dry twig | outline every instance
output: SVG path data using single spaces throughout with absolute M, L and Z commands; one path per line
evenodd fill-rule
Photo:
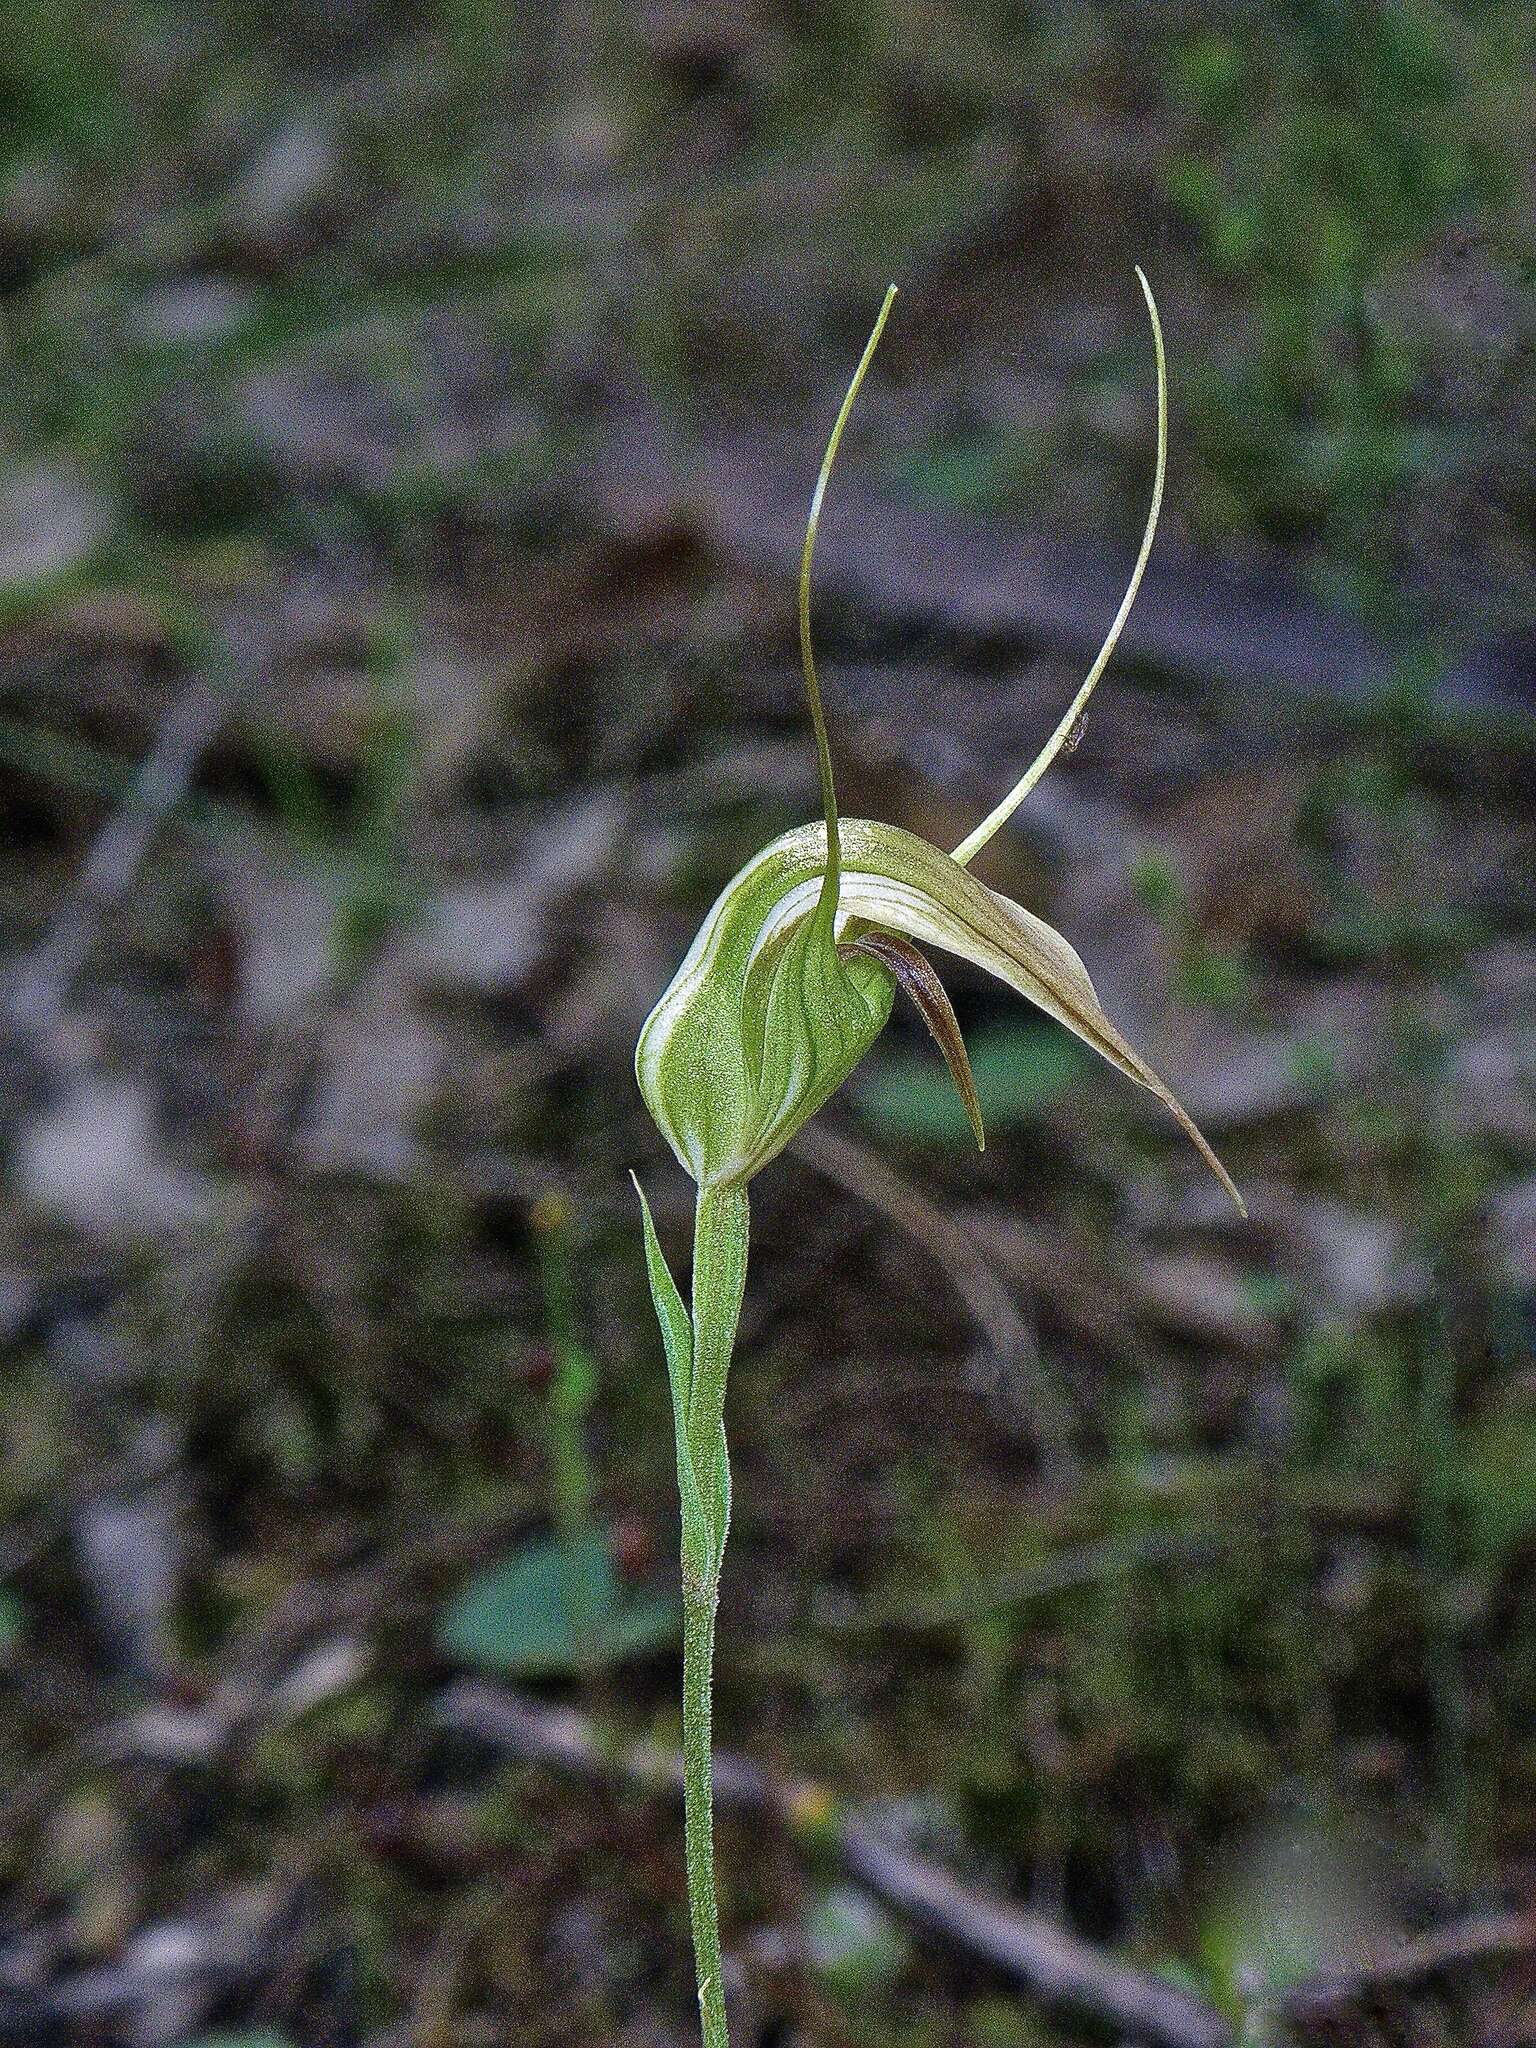
M 793 1832 L 827 1840 L 849 1875 L 918 1928 L 951 1941 L 1039 1997 L 1162 2048 L 1231 2048 L 1232 2032 L 1224 2018 L 1203 2001 L 1073 1936 L 1045 1918 L 963 1883 L 937 1863 L 889 1839 L 815 1783 L 781 1779 L 747 1758 L 727 1752 L 715 1756 L 716 1801 L 772 1817 Z M 475 1680 L 450 1686 L 437 1703 L 439 1723 L 522 1759 L 592 1776 L 617 1776 L 646 1787 L 677 1792 L 682 1784 L 677 1753 L 646 1740 L 614 1747 L 592 1721 L 574 1710 L 534 1704 L 509 1690 Z
M 1235 2032 L 1225 2017 L 1201 1999 L 1074 1936 L 1045 1917 L 963 1882 L 938 1863 L 887 1836 L 817 1783 L 782 1778 L 742 1755 L 722 1751 L 714 1759 L 717 1801 L 772 1819 L 793 1834 L 829 1843 L 847 1874 L 923 1932 L 944 1938 L 1042 2000 L 1114 2028 L 1126 2038 L 1164 2048 L 1234 2048 Z M 617 1777 L 645 1788 L 678 1793 L 683 1779 L 677 1752 L 648 1740 L 617 1744 L 591 1718 L 574 1710 L 532 1702 L 509 1689 L 478 1681 L 460 1681 L 438 1698 L 439 1723 L 525 1761 L 593 1777 Z M 1417 1936 L 1345 1970 L 1322 1973 L 1290 1988 L 1275 2001 L 1278 2016 L 1299 2021 L 1455 1969 L 1536 1953 L 1536 1913 L 1490 1909 Z
M 199 673 L 171 707 L 124 803 L 113 813 L 93 843 L 71 895 L 59 911 L 42 941 L 25 963 L 12 990 L 9 1004 L 12 1022 L 24 1034 L 45 1046 L 52 1038 L 72 984 L 112 907 L 128 893 L 161 823 L 185 795 L 204 752 L 215 736 L 227 710 L 228 692 L 222 677 Z
M 1407 1987 L 1449 1970 L 1536 1953 L 1536 1912 L 1493 1909 L 1426 1931 L 1377 1956 L 1366 1958 L 1356 1967 L 1320 1974 L 1290 1989 L 1280 2003 L 1287 2017 L 1303 2018 L 1386 1991 Z

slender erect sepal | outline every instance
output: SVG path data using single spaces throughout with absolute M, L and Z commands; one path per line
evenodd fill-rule
M 1157 384 L 1157 438 L 1155 472 L 1141 544 L 1126 590 L 1105 639 L 1087 675 L 1048 741 L 1004 798 L 954 850 L 954 860 L 965 866 L 1012 816 L 1060 753 L 1069 746 L 1087 705 L 1112 656 L 1136 598 L 1149 559 L 1159 517 L 1166 473 L 1168 400 L 1166 354 L 1156 302 L 1144 272 L 1137 266 L 1136 273 L 1147 309 L 1153 335 Z
M 836 908 L 840 865 L 837 809 L 831 753 L 813 650 L 810 618 L 811 572 L 822 507 L 842 436 L 898 292 L 894 283 L 889 288 L 831 430 L 808 514 L 799 581 L 799 628 L 803 678 L 816 747 L 829 852 L 818 907 L 818 922 L 829 937 Z
M 890 287 L 831 430 L 809 511 L 799 580 L 799 623 L 804 687 L 814 735 L 823 807 L 811 916 L 765 951 L 755 941 L 788 874 L 752 862 L 721 896 L 676 977 L 642 1028 L 636 1054 L 637 1081 L 654 1119 L 700 1188 L 750 1179 L 826 1101 L 861 1059 L 888 1018 L 894 991 L 890 977 L 871 958 L 846 966 L 834 942 L 841 880 L 840 835 L 831 751 L 810 634 L 811 571 L 822 506 L 843 432 L 896 295 Z

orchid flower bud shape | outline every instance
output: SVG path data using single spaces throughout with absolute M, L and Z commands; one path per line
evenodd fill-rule
M 1162 333 L 1150 286 L 1137 269 L 1154 334 L 1158 397 L 1157 461 L 1150 508 L 1131 580 L 1098 657 L 1048 743 L 990 815 L 951 854 L 892 824 L 838 817 L 830 754 L 809 631 L 810 572 L 822 501 L 842 432 L 896 294 L 890 290 L 834 426 L 812 503 L 800 571 L 801 656 L 821 775 L 823 819 L 781 835 L 724 887 L 671 983 L 642 1027 L 635 1056 L 640 1091 L 662 1134 L 700 1189 L 744 1183 L 772 1159 L 857 1067 L 889 1018 L 898 984 L 916 1001 L 947 1060 L 982 1143 L 980 1114 L 960 1033 L 938 977 L 919 946 L 946 951 L 985 969 L 1067 1028 L 1169 1108 L 1242 1212 L 1236 1187 L 1176 1098 L 1111 1023 L 1076 952 L 1054 928 L 976 879 L 968 864 L 1020 805 L 1066 743 L 1113 652 L 1141 581 L 1157 524 L 1166 466 L 1167 377 Z

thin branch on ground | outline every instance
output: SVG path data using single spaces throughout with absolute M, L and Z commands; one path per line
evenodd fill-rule
M 890 1839 L 816 1783 L 781 1778 L 741 1755 L 717 1751 L 714 1763 L 716 1803 L 771 1817 L 793 1834 L 827 1844 L 850 1876 L 918 1929 L 951 1942 L 1045 2002 L 1077 2012 L 1158 2048 L 1232 2048 L 1233 2034 L 1226 2020 L 1204 2001 L 1083 1941 L 1043 1917 L 960 1881 L 938 1863 Z M 615 1744 L 593 1719 L 573 1710 L 533 1703 L 510 1690 L 479 1681 L 462 1681 L 449 1687 L 436 1704 L 439 1724 L 520 1759 L 592 1777 L 616 1777 L 644 1787 L 680 1793 L 682 1779 L 678 1753 L 651 1741 Z
M 1236 2035 L 1226 2018 L 1203 2000 L 1084 1941 L 1044 1917 L 960 1880 L 938 1862 L 889 1837 L 816 1782 L 785 1778 L 734 1752 L 716 1752 L 715 1789 L 718 1804 L 770 1817 L 792 1835 L 830 1846 L 847 1874 L 918 1929 L 951 1942 L 1045 2002 L 1098 2021 L 1157 2048 L 1235 2048 Z M 519 1759 L 593 1778 L 617 1778 L 643 1788 L 681 1794 L 682 1776 L 678 1753 L 654 1741 L 618 1742 L 595 1720 L 575 1710 L 533 1702 L 511 1690 L 481 1681 L 459 1681 L 439 1696 L 435 1713 L 440 1725 Z M 1346 1969 L 1324 1972 L 1293 1986 L 1276 2000 L 1277 2014 L 1299 2021 L 1451 1971 L 1536 1954 L 1536 1912 L 1489 1909 L 1400 1942 Z
M 1280 2002 L 1284 2015 L 1296 2020 L 1390 1990 L 1406 1988 L 1447 1971 L 1536 1953 L 1536 1910 L 1517 1911 L 1490 1909 L 1424 1932 L 1379 1955 L 1365 1959 L 1355 1967 L 1322 1973 L 1290 1989 Z
M 184 799 L 203 755 L 221 726 L 230 702 L 227 678 L 216 670 L 197 673 L 170 707 L 131 786 L 94 841 L 71 892 L 14 981 L 8 1004 L 12 1025 L 46 1053 L 51 1046 L 72 985 L 113 907 L 127 895 L 164 820 Z

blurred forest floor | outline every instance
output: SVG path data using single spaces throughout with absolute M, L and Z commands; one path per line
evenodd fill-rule
M 681 1257 L 689 1195 L 633 1090 L 633 1037 L 721 882 L 816 800 L 792 638 L 799 526 L 833 407 L 890 277 L 904 288 L 830 496 L 817 617 L 845 806 L 956 842 L 1050 730 L 1114 610 L 1149 488 L 1153 365 L 1131 266 L 1147 266 L 1168 328 L 1173 394 L 1169 499 L 1143 603 L 1077 746 L 989 855 L 988 879 L 1058 923 L 1247 1191 L 1247 1229 L 1151 1103 L 956 972 L 991 1141 L 979 1160 L 920 1027 L 901 1018 L 810 1139 L 757 1183 L 754 1268 L 729 1408 L 737 1483 L 721 1625 L 717 1739 L 752 1763 L 827 1787 L 779 1823 L 723 1816 L 719 1852 L 741 2048 L 1028 2048 L 1120 2038 L 856 1886 L 827 1817 L 835 1796 L 884 1840 L 1182 1990 L 1218 2039 L 1507 2045 L 1536 2039 L 1536 1992 L 1518 1929 L 1536 1865 L 1536 1074 L 1533 30 L 1524 7 L 706 6 L 300 8 L 118 6 L 97 15 L 18 0 L 1 11 L 0 268 L 6 351 L 0 502 L 0 849 L 6 1204 L 0 1218 L 0 2038 L 25 2044 L 676 2044 L 693 2024 L 679 1823 L 668 1796 L 499 1741 L 495 1702 L 619 1735 L 676 1739 L 670 1410 L 626 1170 L 636 1166 Z M 1503 1937 L 1312 1997 L 1293 1989 L 1437 1930 L 1497 1925 Z

